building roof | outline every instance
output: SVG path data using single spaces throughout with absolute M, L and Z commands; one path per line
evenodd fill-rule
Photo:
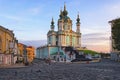
M 6 28 L 0 25 L 0 30 L 4 30 L 2 31 L 6 32 L 13 37 L 14 37 L 14 35 L 13 31 Z

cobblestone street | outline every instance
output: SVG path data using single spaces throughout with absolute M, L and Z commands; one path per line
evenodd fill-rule
M 107 59 L 105 59 L 100 62 L 85 64 L 87 63 L 53 63 L 50 65 L 38 60 L 33 63 L 34 64 L 27 67 L 23 67 L 19 68 L 21 67 L 13 68 L 0 68 L 0 80 L 120 80 L 120 63 L 118 62 L 111 61 Z

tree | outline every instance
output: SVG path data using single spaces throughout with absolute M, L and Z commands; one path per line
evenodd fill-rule
M 114 40 L 114 44 L 116 45 L 111 46 L 115 49 L 120 50 L 120 18 L 118 19 L 112 20 L 112 26 L 113 24 L 112 29 L 112 37 Z

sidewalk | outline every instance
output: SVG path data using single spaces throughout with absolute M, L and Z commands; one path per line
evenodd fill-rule
M 8 65 L 0 65 L 0 68 L 17 68 L 24 67 L 28 67 L 23 64 L 10 64 Z

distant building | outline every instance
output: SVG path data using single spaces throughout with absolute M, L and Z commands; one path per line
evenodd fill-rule
M 29 63 L 27 62 L 31 63 L 35 57 L 35 48 L 32 46 L 28 46 L 22 43 L 18 43 L 19 51 L 19 52 L 18 62 L 25 63 Z
M 76 48 L 80 48 L 81 46 L 81 40 L 80 25 L 80 21 L 79 14 L 77 15 L 76 24 L 76 31 L 73 31 L 72 28 L 72 21 L 68 15 L 68 13 L 66 9 L 66 5 L 64 5 L 64 10 L 62 11 L 61 9 L 58 21 L 58 31 L 53 30 L 55 29 L 54 21 L 52 17 L 52 19 L 50 27 L 50 29 L 47 34 L 47 44 L 46 46 L 38 47 L 37 50 L 36 54 L 36 58 L 49 58 L 54 59 L 58 61 L 63 61 L 65 56 L 66 57 L 67 57 L 65 52 L 64 49 L 69 46 Z
M 35 48 L 32 46 L 27 46 L 27 60 L 30 64 L 32 62 L 35 57 Z
M 0 26 L 0 65 L 5 64 L 14 64 L 15 63 L 17 59 L 17 55 L 18 47 L 17 46 L 18 42 L 15 37 L 13 31 L 10 30 L 2 26 Z
M 27 62 L 27 48 L 26 50 L 27 47 L 28 46 L 22 43 L 18 43 L 19 52 L 18 55 L 19 55 L 18 58 L 18 62 L 25 62 L 23 63 Z
M 111 24 L 111 60 L 120 61 L 120 18 L 116 18 L 118 19 L 115 19 L 111 21 L 108 22 Z

